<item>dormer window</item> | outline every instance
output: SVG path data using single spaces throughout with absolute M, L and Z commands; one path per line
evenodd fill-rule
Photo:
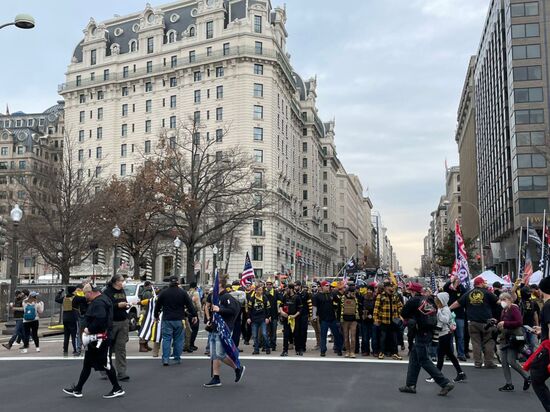
M 196 30 L 195 27 L 190 27 L 189 30 L 189 37 L 195 37 Z
M 176 33 L 173 31 L 172 31 L 168 33 L 167 40 L 168 43 L 174 43 L 176 38 Z
M 137 41 L 134 39 L 129 42 L 129 46 L 130 52 L 136 52 L 137 50 Z

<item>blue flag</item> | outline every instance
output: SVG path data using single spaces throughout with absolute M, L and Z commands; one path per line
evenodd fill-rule
M 240 368 L 239 352 L 232 338 L 232 334 L 227 325 L 219 313 L 215 312 L 213 314 L 213 322 L 220 337 L 225 352 L 235 368 Z M 215 276 L 215 280 L 213 288 L 212 300 L 212 304 L 219 307 L 219 273 L 216 268 Z
M 435 274 L 433 271 L 430 276 L 430 286 L 434 294 L 437 293 L 437 286 L 436 281 Z

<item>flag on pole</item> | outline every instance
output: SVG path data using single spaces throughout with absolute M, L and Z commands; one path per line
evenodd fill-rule
M 528 285 L 529 279 L 533 273 L 533 266 L 532 261 L 529 250 L 528 248 L 526 251 L 525 263 L 523 271 L 523 278 L 525 282 L 526 285 Z
M 241 286 L 245 287 L 253 283 L 255 279 L 255 275 L 248 252 L 246 254 L 244 267 L 240 282 Z
M 433 293 L 437 293 L 437 286 L 436 281 L 435 274 L 433 271 L 430 276 L 430 283 L 431 289 Z
M 396 278 L 394 273 L 390 271 L 389 273 L 389 277 L 393 285 L 397 287 L 398 286 L 398 282 Z
M 471 287 L 471 276 L 469 271 L 469 267 L 467 258 L 467 254 L 459 222 L 456 219 L 455 226 L 455 246 L 456 252 L 455 261 L 453 267 L 453 274 L 459 277 L 461 283 L 468 291 Z
M 219 335 L 220 339 L 228 358 L 233 365 L 234 368 L 240 368 L 239 352 L 232 338 L 232 334 L 224 320 L 218 312 L 213 312 L 213 316 L 212 319 L 216 329 L 216 331 Z M 215 279 L 213 287 L 212 302 L 213 305 L 218 306 L 220 301 L 219 292 L 219 273 L 217 268 L 215 274 Z
M 543 277 L 546 277 L 550 275 L 550 228 L 546 226 L 545 227 L 545 231 L 544 236 L 543 234 L 545 240 L 544 255 Z

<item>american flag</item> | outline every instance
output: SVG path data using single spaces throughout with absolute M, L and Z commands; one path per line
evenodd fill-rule
M 254 272 L 249 255 L 248 251 L 246 254 L 244 267 L 240 282 L 241 286 L 245 287 L 249 285 L 254 282 L 255 276 Z
M 216 331 L 219 335 L 228 359 L 232 362 L 234 368 L 240 368 L 239 352 L 232 338 L 232 333 L 219 313 L 215 312 L 214 311 L 212 320 L 216 328 Z M 212 301 L 212 305 L 219 306 L 220 297 L 219 296 L 219 273 L 216 268 L 215 275 L 215 281 L 213 286 Z M 247 257 L 248 259 L 248 252 Z
M 523 278 L 525 282 L 526 285 L 528 285 L 529 279 L 533 273 L 533 266 L 532 261 L 529 250 L 527 248 L 526 253 L 525 262 L 523 272 Z

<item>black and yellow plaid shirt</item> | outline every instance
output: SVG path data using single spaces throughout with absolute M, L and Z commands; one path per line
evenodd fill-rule
M 377 295 L 374 308 L 373 318 L 375 322 L 385 325 L 391 324 L 393 318 L 399 318 L 403 304 L 397 294 L 389 295 L 384 292 Z

